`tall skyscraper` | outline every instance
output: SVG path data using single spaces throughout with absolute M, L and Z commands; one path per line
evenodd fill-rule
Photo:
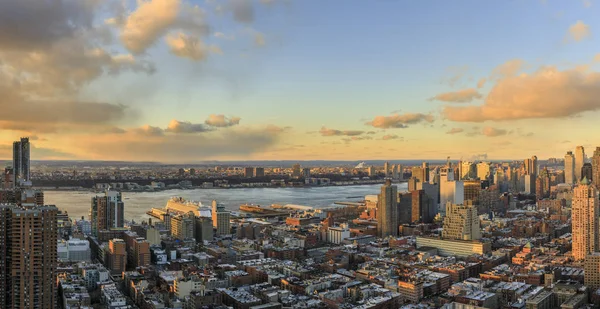
M 574 172 L 575 176 L 575 182 L 579 182 L 582 179 L 581 170 L 585 162 L 585 154 L 584 147 L 582 146 L 578 146 L 576 147 L 575 156 L 575 168 Z
M 122 201 L 122 197 L 120 192 L 111 190 L 107 190 L 104 196 L 100 196 L 92 197 L 91 202 L 90 215 L 90 219 L 92 227 L 92 235 L 97 236 L 99 231 L 122 227 L 124 226 L 124 204 Z
M 13 185 L 18 186 L 30 184 L 30 147 L 29 138 L 21 138 L 20 141 L 15 141 L 13 144 L 13 170 L 14 180 Z
M 429 172 L 430 174 L 429 163 L 427 162 L 423 162 L 422 164 L 423 176 L 424 180 L 423 178 L 422 182 L 428 182 L 429 180 Z
M 572 152 L 570 151 L 569 150 L 565 156 L 564 163 L 564 169 L 565 183 L 572 185 L 575 184 L 575 158 Z
M 596 147 L 596 149 L 593 154 L 592 161 L 592 183 L 597 186 L 600 186 L 600 147 Z
M 389 177 L 390 175 L 390 167 L 389 162 L 386 161 L 384 164 L 384 173 L 385 177 Z
M 575 260 L 583 260 L 591 253 L 596 252 L 600 249 L 599 220 L 600 210 L 599 206 L 598 191 L 585 177 L 573 191 L 572 206 L 572 253 Z
M 377 208 L 378 234 L 379 237 L 396 236 L 398 235 L 398 230 L 399 226 L 398 221 L 398 207 L 397 203 L 398 195 L 398 190 L 397 186 L 391 184 L 391 180 L 387 180 L 385 184 L 381 187 L 381 191 L 379 195 Z
M 446 209 L 446 216 L 444 217 L 443 226 L 442 237 L 447 239 L 466 240 L 477 240 L 481 238 L 481 232 L 479 220 L 476 207 L 472 205 L 459 205 L 448 202 Z
M 48 309 L 55 308 L 57 304 L 56 291 L 57 243 L 57 208 L 53 206 L 20 207 L 15 205 L 2 204 L 0 208 L 0 308 L 31 308 Z
M 433 221 L 433 216 L 430 212 L 430 204 L 432 201 L 428 196 L 424 190 L 416 190 L 411 192 L 412 197 L 411 200 L 412 204 L 411 217 L 411 222 L 418 222 L 429 223 Z
M 471 162 L 464 161 L 460 163 L 460 179 L 471 179 L 475 178 L 476 172 L 476 166 L 475 164 Z
M 212 200 L 212 218 L 213 226 L 216 230 L 216 235 L 227 235 L 231 233 L 230 218 L 230 212 L 226 210 L 222 204 L 218 204 L 216 200 Z
M 593 179 L 593 167 L 591 163 L 584 163 L 581 171 L 582 179 L 585 178 L 586 178 L 591 182 Z

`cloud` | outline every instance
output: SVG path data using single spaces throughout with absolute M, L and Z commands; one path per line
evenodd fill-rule
M 175 22 L 179 13 L 181 2 L 180 0 L 151 0 L 147 1 L 138 1 L 138 8 L 130 14 L 126 19 L 124 23 L 121 35 L 121 39 L 125 47 L 130 51 L 137 54 L 143 53 L 149 47 L 159 38 L 166 34 L 169 29 Z
M 464 129 L 460 128 L 454 128 L 450 129 L 450 130 L 445 133 L 447 134 L 455 134 L 464 132 Z
M 494 137 L 506 135 L 508 133 L 507 130 L 494 128 L 492 127 L 486 127 L 482 129 L 482 134 L 488 137 Z
M 593 60 L 596 62 L 600 62 L 600 53 L 599 53 L 595 55 Z
M 31 149 L 32 155 L 32 157 L 36 158 L 53 159 L 68 159 L 75 158 L 75 155 L 70 153 L 51 148 L 47 148 L 39 147 L 32 145 Z
M 232 126 L 237 125 L 240 123 L 241 118 L 237 117 L 232 117 L 230 118 L 226 117 L 222 114 L 212 114 L 205 120 L 205 124 L 215 127 L 228 127 Z
M 221 32 L 216 32 L 212 35 L 215 37 L 220 39 L 229 40 L 234 40 L 235 38 L 235 36 L 233 35 L 226 35 L 225 33 Z
M 254 8 L 250 0 L 229 0 L 229 8 L 233 15 L 234 20 L 239 22 L 248 24 L 254 22 Z
M 134 129 L 133 132 L 134 132 L 141 135 L 150 136 L 162 136 L 164 135 L 164 131 L 162 128 L 148 125 L 147 125 L 142 126 L 142 127 Z
M 274 133 L 280 133 L 285 132 L 291 130 L 291 128 L 290 126 L 282 127 L 270 124 L 271 125 L 267 125 L 265 129 L 267 132 Z
M 591 0 L 583 0 L 583 3 L 584 7 L 589 8 L 593 6 L 591 5 L 593 5 Z
M 165 131 L 173 133 L 199 133 L 203 132 L 212 131 L 213 129 L 209 127 L 204 124 L 195 124 L 190 122 L 184 121 L 180 121 L 173 119 L 169 124 Z
M 581 41 L 585 39 L 591 35 L 591 31 L 589 25 L 586 25 L 583 21 L 579 20 L 577 22 L 569 27 L 567 36 L 567 40 L 569 39 L 577 42 Z
M 147 138 L 140 138 L 138 131 L 131 134 L 115 135 L 102 135 L 92 138 L 83 138 L 75 145 L 70 146 L 78 156 L 93 159 L 174 162 L 197 162 L 201 160 L 208 160 L 247 157 L 253 154 L 268 151 L 276 146 L 279 141 L 280 134 L 271 132 L 261 129 L 244 128 L 239 130 L 234 129 L 230 130 L 216 131 L 205 134 L 159 134 L 151 135 Z M 157 131 L 155 127 L 147 130 L 148 132 Z
M 371 140 L 374 138 L 370 136 L 350 136 L 352 137 L 344 138 L 342 140 L 347 143 L 353 141 L 370 140 Z
M 221 50 L 218 46 L 214 45 L 209 46 L 202 42 L 199 38 L 187 35 L 183 33 L 180 33 L 176 35 L 169 35 L 166 39 L 167 44 L 170 48 L 171 53 L 180 57 L 187 58 L 196 61 L 201 61 L 206 59 L 209 53 L 222 54 Z
M 590 72 L 574 69 L 561 71 L 554 67 L 543 67 L 531 74 L 522 74 L 518 76 L 506 77 L 497 81 L 487 96 L 483 105 L 465 107 L 445 106 L 442 112 L 447 119 L 460 122 L 475 122 L 541 118 L 558 118 L 578 115 L 587 111 L 592 111 L 600 109 L 600 73 Z
M 478 81 L 477 86 L 477 88 L 482 88 L 485 84 L 487 80 L 486 78 L 482 78 Z
M 364 131 L 352 130 L 347 130 L 341 131 L 343 130 L 330 129 L 323 126 L 320 130 L 319 133 L 323 136 L 356 136 L 360 135 L 364 133 Z
M 436 100 L 440 101 L 456 103 L 466 103 L 482 97 L 480 93 L 476 89 L 471 88 L 465 89 L 454 92 L 448 92 L 439 94 L 433 97 L 432 100 Z
M 499 78 L 510 77 L 514 76 L 524 68 L 525 62 L 520 59 L 512 59 L 496 67 L 492 72 L 492 78 L 496 79 Z
M 422 122 L 432 123 L 434 121 L 434 117 L 428 114 L 414 113 L 407 113 L 403 114 L 393 114 L 389 116 L 377 116 L 371 121 L 365 124 L 378 128 L 386 129 L 393 128 L 406 128 L 410 124 L 416 124 Z
M 255 45 L 260 47 L 265 45 L 266 44 L 266 40 L 264 34 L 262 33 L 257 32 L 254 36 L 254 41 Z
M 404 138 L 394 134 L 387 134 L 389 135 L 384 135 L 382 138 L 382 140 L 394 140 L 401 139 L 401 140 Z
M 464 65 L 466 66 L 451 67 L 447 68 L 447 70 L 450 75 L 450 76 L 443 79 L 443 82 L 452 87 L 453 87 L 465 76 L 468 71 L 468 66 Z

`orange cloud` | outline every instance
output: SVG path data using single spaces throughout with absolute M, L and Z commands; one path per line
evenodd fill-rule
M 323 126 L 320 130 L 319 133 L 323 136 L 356 136 L 360 135 L 364 133 L 364 131 L 352 130 L 343 130 L 330 129 Z
M 560 72 L 556 67 L 544 67 L 531 74 L 522 74 L 518 76 L 511 76 L 498 80 L 486 98 L 483 105 L 463 107 L 447 106 L 443 108 L 443 115 L 449 120 L 461 122 L 481 122 L 489 120 L 495 121 L 538 118 L 555 118 L 571 116 L 586 112 L 600 109 L 600 73 L 582 71 L 573 69 Z
M 464 129 L 460 128 L 452 128 L 452 129 L 446 132 L 446 134 L 455 134 L 459 133 L 464 132 Z
M 434 121 L 434 117 L 432 115 L 419 113 L 415 113 L 397 114 L 398 113 L 387 116 L 377 116 L 371 121 L 365 124 L 378 128 L 386 129 L 393 128 L 406 128 L 410 124 L 416 124 L 421 122 L 425 122 L 430 123 Z
M 486 127 L 482 130 L 482 134 L 488 137 L 495 137 L 505 135 L 509 133 L 507 131 L 503 129 L 499 129 L 491 127 Z
M 476 90 L 472 88 L 468 88 L 470 89 L 465 89 L 454 92 L 449 92 L 438 94 L 431 99 L 440 101 L 456 103 L 465 103 L 470 102 L 473 100 L 478 99 L 482 97 L 480 93 Z
M 221 54 L 222 52 L 218 46 L 214 45 L 207 45 L 198 38 L 193 36 L 189 36 L 183 33 L 180 33 L 176 35 L 171 35 L 166 38 L 167 44 L 170 48 L 171 53 L 180 57 L 187 58 L 196 61 L 200 61 L 205 60 L 210 53 Z
M 241 118 L 239 117 L 227 117 L 222 114 L 211 114 L 205 122 L 205 124 L 215 127 L 228 127 L 232 126 L 237 125 L 240 123 Z
M 583 21 L 579 20 L 577 22 L 569 27 L 567 37 L 572 40 L 577 41 L 575 42 L 581 41 L 591 35 L 591 31 L 589 25 L 586 25 Z

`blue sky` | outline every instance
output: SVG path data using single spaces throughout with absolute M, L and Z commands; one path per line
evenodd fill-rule
M 58 129 L 31 130 L 24 132 L 41 136 L 39 145 L 65 157 L 107 159 L 155 159 L 165 161 L 189 160 L 164 149 L 186 150 L 199 154 L 193 158 L 218 159 L 350 159 L 359 158 L 388 159 L 444 158 L 448 155 L 465 157 L 486 153 L 493 158 L 561 156 L 579 143 L 592 148 L 595 142 L 584 136 L 591 123 L 577 120 L 594 120 L 600 105 L 592 101 L 600 82 L 594 57 L 600 54 L 598 39 L 600 1 L 404 1 L 382 0 L 363 1 L 281 0 L 153 0 L 124 2 L 109 0 L 85 7 L 73 0 L 61 0 L 75 7 L 65 13 L 86 9 L 96 32 L 108 31 L 111 42 L 81 41 L 83 56 L 89 57 L 91 45 L 112 56 L 112 63 L 100 62 L 93 68 L 105 73 L 68 77 L 78 88 L 67 95 L 75 101 L 104 103 L 119 112 L 87 127 L 70 119 L 52 124 Z M 76 149 L 65 146 L 86 133 L 108 144 L 127 144 L 127 151 L 105 154 L 86 144 Z M 2 60 L 49 83 L 42 69 L 21 66 L 21 62 L 0 54 Z M 6 124 L 5 139 L 22 134 L 24 129 Z M 61 45 L 65 39 L 81 40 L 68 32 L 51 44 Z M 215 150 L 209 152 L 183 144 L 202 144 Z M 211 125 L 206 118 L 220 116 L 221 124 Z M 240 138 L 249 145 L 231 145 Z M 80 62 L 69 68 L 78 73 Z M 17 9 L 22 2 L 10 0 Z M 497 68 L 505 68 L 502 74 L 493 72 Z M 166 147 L 164 142 L 181 143 Z

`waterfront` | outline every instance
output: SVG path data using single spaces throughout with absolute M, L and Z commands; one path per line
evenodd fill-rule
M 241 204 L 246 203 L 252 203 L 267 206 L 274 204 L 295 204 L 313 206 L 317 208 L 330 206 L 337 201 L 358 201 L 363 199 L 365 195 L 378 194 L 381 185 L 338 186 L 302 188 L 271 188 L 217 189 L 172 190 L 157 192 L 124 192 L 123 197 L 125 205 L 125 219 L 138 221 L 149 217 L 145 213 L 152 208 L 162 208 L 171 197 L 180 196 L 188 200 L 199 201 L 209 206 L 212 200 L 216 200 L 226 206 L 230 210 L 238 211 Z M 76 191 L 45 191 L 45 204 L 56 205 L 59 209 L 66 210 L 72 219 L 88 218 L 91 199 L 97 193 Z M 407 190 L 407 184 L 402 182 L 399 186 L 399 191 Z

